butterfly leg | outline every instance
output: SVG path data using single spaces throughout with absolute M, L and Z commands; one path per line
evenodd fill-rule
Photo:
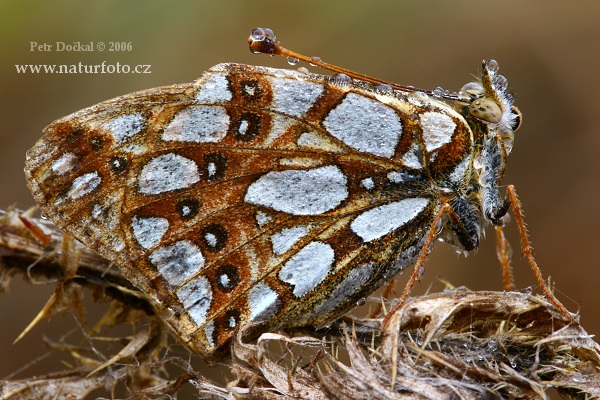
M 452 207 L 448 203 L 444 203 L 435 216 L 422 248 L 413 267 L 413 270 L 409 279 L 400 297 L 391 309 L 386 315 L 383 322 L 383 329 L 386 329 L 390 316 L 394 315 L 402 306 L 412 291 L 417 281 L 420 281 L 420 277 L 423 275 L 424 267 L 423 267 L 432 244 L 436 237 L 438 232 L 441 219 L 446 213 L 453 213 Z
M 512 251 L 510 244 L 505 237 L 503 229 L 503 225 L 495 225 L 497 244 L 497 254 L 501 267 L 502 272 L 503 286 L 505 291 L 514 291 L 515 289 L 513 270 L 511 263 Z
M 532 249 L 524 222 L 523 217 L 523 213 L 520 202 L 517 196 L 516 191 L 513 185 L 509 185 L 506 190 L 506 197 L 512 206 L 517 226 L 520 236 L 522 252 L 528 263 L 539 285 L 549 301 L 572 323 L 576 323 L 572 315 L 559 301 L 554 295 L 543 278 L 541 271 L 536 262 L 532 253 Z

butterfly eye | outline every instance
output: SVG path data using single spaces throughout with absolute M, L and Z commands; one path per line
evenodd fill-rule
M 496 123 L 500 122 L 503 114 L 501 108 L 493 99 L 483 97 L 475 100 L 470 104 L 469 109 L 469 114 L 477 118 L 487 122 Z

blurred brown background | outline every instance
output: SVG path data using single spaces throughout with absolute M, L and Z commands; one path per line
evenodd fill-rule
M 524 123 L 517 136 L 504 181 L 515 185 L 522 201 L 537 260 L 545 275 L 555 279 L 559 297 L 570 310 L 577 311 L 581 306 L 582 324 L 593 334 L 600 333 L 597 303 L 600 274 L 598 250 L 600 216 L 598 151 L 600 147 L 599 107 L 600 79 L 600 3 L 592 0 L 567 2 L 551 1 L 326 1 L 307 0 L 296 2 L 264 1 L 192 1 L 16 2 L 0 1 L 0 123 L 0 208 L 15 203 L 23 209 L 34 205 L 23 176 L 24 153 L 38 139 L 41 129 L 53 120 L 90 105 L 129 92 L 169 84 L 192 81 L 210 66 L 222 62 L 238 62 L 288 68 L 286 60 L 254 55 L 247 50 L 246 38 L 254 26 L 271 27 L 286 47 L 374 76 L 427 89 L 439 86 L 456 91 L 477 72 L 482 59 L 496 58 L 516 97 L 516 104 L 524 114 Z M 0 294 L 0 379 L 43 352 L 42 335 L 57 338 L 44 321 L 19 344 L 10 345 L 47 300 L 52 287 L 26 285 L 16 279 L 9 293 Z M 500 271 L 495 260 L 494 232 L 490 227 L 479 251 L 465 259 L 444 245 L 437 245 L 427 265 L 425 277 L 417 292 L 444 287 L 435 279 L 438 274 L 458 286 L 464 285 L 472 289 L 501 289 Z M 14 64 L 101 64 L 104 60 L 108 64 L 150 64 L 151 74 L 18 74 Z M 130 42 L 133 50 L 121 52 L 98 51 L 84 52 L 30 51 L 30 42 L 49 43 L 55 47 L 55 42 Z M 535 283 L 527 265 L 521 260 L 515 226 L 512 222 L 507 230 L 515 252 L 516 286 L 522 289 Z M 54 324 L 75 327 L 74 319 L 58 317 Z

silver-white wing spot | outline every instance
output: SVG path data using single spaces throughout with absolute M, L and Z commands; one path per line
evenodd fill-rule
M 217 167 L 214 162 L 210 162 L 207 167 L 208 178 L 210 178 L 214 177 L 217 171 Z
M 334 250 L 329 244 L 321 242 L 312 242 L 303 248 L 285 263 L 279 273 L 279 278 L 283 281 L 288 283 L 294 286 L 293 292 L 294 296 L 298 298 L 303 296 L 315 288 L 318 284 L 322 282 L 330 271 L 335 259 Z
M 247 131 L 249 126 L 249 122 L 246 120 L 242 120 L 238 128 L 238 134 L 243 135 L 245 135 Z
M 177 296 L 192 319 L 196 324 L 201 325 L 206 322 L 206 316 L 211 304 L 213 293 L 209 282 L 206 277 L 201 276 L 193 280 L 180 288 L 176 293 Z
M 215 328 L 215 322 L 216 321 L 212 320 L 206 324 L 204 328 L 204 332 L 210 347 L 215 348 L 214 336 Z M 206 311 L 205 314 L 206 316 Z
M 207 80 L 203 82 L 195 97 L 196 102 L 201 103 L 211 103 L 226 102 L 232 100 L 232 95 L 227 78 L 224 74 L 212 74 Z
M 178 112 L 163 132 L 162 139 L 166 141 L 173 141 L 203 143 L 208 142 L 215 143 L 220 141 L 226 136 L 229 125 L 230 119 L 226 111 L 223 107 L 211 106 L 203 106 L 190 106 Z
M 372 190 L 375 186 L 375 184 L 372 178 L 370 177 L 364 178 L 366 179 L 361 180 L 361 186 L 362 186 L 368 190 Z
M 282 78 L 270 77 L 273 94 L 272 109 L 280 113 L 297 117 L 302 117 L 321 95 L 323 91 L 323 86 L 312 82 Z
M 228 323 L 229 327 L 233 329 L 237 325 L 237 321 L 236 321 L 235 317 L 231 316 L 233 317 L 230 317 Z
M 208 245 L 212 247 L 216 247 L 218 243 L 218 239 L 217 236 L 212 233 L 208 232 L 210 233 L 206 233 L 204 238 Z
M 138 179 L 138 185 L 141 193 L 150 195 L 154 195 L 178 189 L 186 188 L 200 180 L 200 174 L 197 164 L 192 160 L 174 153 L 168 153 L 156 157 L 147 162 L 142 169 Z
M 229 276 L 226 274 L 222 274 L 218 276 L 219 282 L 224 288 L 227 288 L 229 285 L 231 281 Z
M 245 201 L 249 203 L 269 207 L 276 210 L 296 215 L 317 215 L 333 209 L 348 197 L 347 178 L 337 166 L 326 166 L 307 170 L 292 170 L 269 172 L 250 185 L 245 196 Z
M 464 179 L 466 178 L 467 172 L 471 163 L 471 156 L 468 156 L 463 159 L 455 168 L 449 177 L 452 182 L 459 182 Z
M 266 224 L 272 220 L 272 217 L 262 211 L 257 211 L 256 216 L 256 220 L 259 227 L 260 228 L 261 228 Z
M 264 145 L 267 146 L 271 145 L 274 141 L 287 131 L 288 128 L 293 124 L 294 120 L 286 116 L 281 115 L 277 114 L 273 114 L 271 125 L 271 128 L 266 139 L 265 140 Z
M 456 127 L 456 123 L 447 115 L 436 112 L 426 112 L 420 115 L 420 120 L 423 131 L 423 138 L 425 142 L 426 150 L 430 152 L 451 141 L 452 136 Z
M 250 311 L 250 321 L 265 320 L 272 318 L 278 310 L 280 305 L 279 298 L 276 292 L 263 282 L 258 282 L 250 291 L 248 297 L 248 307 Z
M 97 171 L 87 173 L 80 176 L 73 180 L 73 182 L 67 194 L 70 198 L 74 200 L 82 197 L 90 193 L 96 189 L 101 183 L 101 179 Z
M 394 183 L 400 183 L 404 182 L 405 178 L 405 174 L 404 172 L 396 171 L 390 171 L 387 175 L 388 180 Z
M 76 164 L 78 159 L 76 155 L 72 153 L 67 153 L 52 162 L 51 168 L 53 173 L 57 175 L 62 175 L 70 171 Z
M 417 216 L 429 204 L 429 200 L 424 198 L 409 198 L 374 208 L 359 215 L 350 225 L 351 229 L 366 242 L 374 240 L 389 234 Z
M 308 226 L 296 226 L 298 227 L 286 228 L 283 229 L 279 232 L 274 234 L 271 239 L 274 255 L 280 255 L 284 253 L 288 250 L 300 239 L 308 234 Z
M 419 154 L 419 146 L 415 143 L 402 157 L 403 163 L 408 167 L 416 169 L 420 169 L 424 167 L 423 166 Z
M 373 275 L 374 265 L 370 263 L 368 263 L 350 271 L 346 277 L 333 291 L 324 302 L 315 308 L 314 313 L 314 318 L 334 310 L 338 306 L 347 298 L 354 293 Z
M 119 116 L 108 121 L 102 124 L 100 128 L 107 130 L 113 137 L 116 143 L 120 144 L 141 132 L 144 127 L 145 119 L 140 113 L 132 113 Z
M 169 227 L 169 223 L 167 219 L 158 217 L 141 218 L 134 215 L 131 222 L 132 233 L 134 237 L 141 246 L 148 249 L 159 243 L 163 236 L 167 231 Z
M 327 115 L 323 122 L 324 127 L 335 137 L 356 150 L 384 157 L 390 157 L 394 155 L 396 146 L 401 138 L 402 130 L 402 124 L 400 118 L 393 109 L 378 101 L 353 93 L 348 93 L 344 100 Z
M 150 262 L 157 267 L 160 274 L 173 286 L 178 286 L 182 284 L 187 280 L 197 274 L 204 265 L 204 258 L 199 248 L 190 241 L 179 241 L 169 245 L 160 247 L 152 252 L 149 257 Z

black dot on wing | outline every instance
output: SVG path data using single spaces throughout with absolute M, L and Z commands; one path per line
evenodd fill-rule
M 115 156 L 116 157 L 112 157 L 109 161 L 109 167 L 114 174 L 120 175 L 128 169 L 129 165 L 128 161 L 124 158 L 123 157 Z
M 246 142 L 252 141 L 254 139 L 259 135 L 261 126 L 261 116 L 255 113 L 248 112 L 240 115 L 238 121 L 234 124 L 233 135 L 234 138 L 239 141 Z
M 253 79 L 243 79 L 240 83 L 241 96 L 247 101 L 251 102 L 259 100 L 263 96 L 263 91 L 260 86 L 259 82 Z
M 94 151 L 98 152 L 99 151 L 104 147 L 106 143 L 106 139 L 101 135 L 96 135 L 90 138 L 90 145 Z
M 218 325 L 220 330 L 227 331 L 231 331 L 235 329 L 239 325 L 240 319 L 240 311 L 236 309 L 230 309 L 218 319 Z
M 226 245 L 228 237 L 227 231 L 221 224 L 213 223 L 202 228 L 201 232 L 202 238 L 205 244 L 207 249 L 212 252 L 218 252 L 224 249 Z
M 225 176 L 226 170 L 227 161 L 227 157 L 222 155 L 218 153 L 209 153 L 204 155 L 204 172 L 206 179 L 212 181 L 221 179 Z
M 230 292 L 238 286 L 240 282 L 239 274 L 237 269 L 234 265 L 230 264 L 226 264 L 217 268 L 215 276 L 216 276 L 216 282 L 217 286 L 221 291 L 226 292 Z
M 201 206 L 200 201 L 194 198 L 186 198 L 188 199 L 179 200 L 176 205 L 176 210 L 180 218 L 184 220 L 188 220 L 192 219 L 197 216 L 200 210 Z

